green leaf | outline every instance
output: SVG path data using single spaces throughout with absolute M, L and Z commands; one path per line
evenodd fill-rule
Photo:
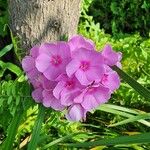
M 123 125 L 129 123 L 140 120 L 141 119 L 150 119 L 150 113 L 144 113 L 146 114 L 142 114 L 129 118 L 130 119 L 126 119 L 117 123 L 109 125 L 108 127 L 114 127 L 119 125 Z
M 9 106 L 10 104 L 13 100 L 13 98 L 14 97 L 10 96 L 8 98 L 7 104 L 8 103 Z
M 13 143 L 15 139 L 16 133 L 17 135 L 17 130 L 21 121 L 22 115 L 21 116 L 22 112 L 22 108 L 19 106 L 18 105 L 19 111 L 16 111 L 15 116 L 14 116 L 10 125 L 8 129 L 8 134 L 5 141 L 2 146 L 2 149 L 7 150 L 12 150 L 13 149 L 12 146 L 13 148 Z
M 79 143 L 69 144 L 62 144 L 63 146 L 72 147 L 79 147 L 86 148 L 93 147 L 101 145 L 105 145 L 109 146 L 113 145 L 128 144 L 135 144 L 146 143 L 150 143 L 150 132 L 146 133 L 130 136 L 122 136 L 114 138 L 111 138 L 99 140 L 90 142 Z
M 18 76 L 20 76 L 22 74 L 22 70 L 17 66 L 14 64 L 8 62 L 7 64 L 6 62 L 6 65 L 7 69 L 8 69 L 12 72 L 16 74 Z
M 35 126 L 34 126 L 32 134 L 30 144 L 29 142 L 28 149 L 26 150 L 36 150 L 36 149 L 39 139 L 41 128 L 44 118 L 45 110 L 43 106 L 41 105 L 39 105 L 39 110 L 36 122 L 35 121 Z
M 119 115 L 127 118 L 131 118 L 135 116 L 136 115 L 133 115 L 129 113 L 121 111 L 111 108 L 107 107 L 107 104 L 104 104 L 100 106 L 97 110 L 99 110 L 110 113 L 117 115 Z M 139 122 L 149 127 L 150 127 L 150 123 L 145 120 L 142 119 L 137 121 Z
M 135 110 L 124 107 L 116 105 L 110 104 L 104 104 L 102 105 L 108 108 L 110 108 L 124 112 L 125 112 L 133 114 L 139 114 L 139 112 Z
M 2 69 L 2 70 L 6 70 L 7 69 L 14 73 L 18 76 L 20 76 L 22 73 L 22 71 L 19 67 L 12 63 L 8 62 L 6 63 L 2 61 L 0 61 L 0 65 Z
M 1 50 L 0 53 L 0 57 L 2 57 L 3 56 L 13 48 L 13 44 L 9 44 L 11 45 L 8 45 Z
M 67 140 L 70 139 L 75 136 L 79 134 L 82 134 L 80 133 L 72 133 L 72 134 L 59 138 L 51 142 L 43 147 L 43 149 L 48 149 L 50 147 L 55 145 L 59 143 Z
M 133 88 L 142 96 L 146 99 L 149 100 L 150 100 L 150 91 L 144 87 L 136 81 L 123 71 L 119 68 L 116 66 L 111 67 L 121 76 L 119 77 L 123 77 L 121 78 L 125 81 Z

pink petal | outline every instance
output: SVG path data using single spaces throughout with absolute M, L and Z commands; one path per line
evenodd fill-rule
M 75 75 L 78 80 L 82 85 L 86 85 L 90 84 L 90 81 L 88 80 L 86 75 L 85 72 L 84 72 L 81 70 L 77 70 L 75 74 Z
M 80 106 L 82 105 L 77 104 L 73 105 L 73 106 L 69 108 L 68 113 L 67 115 L 66 113 L 66 118 L 71 121 L 79 121 L 85 118 L 84 111 L 84 109 Z
M 119 62 L 117 62 L 116 65 L 118 67 L 121 69 L 122 68 L 122 64 Z
M 85 38 L 80 35 L 75 35 L 77 36 L 74 36 L 70 39 L 68 43 L 70 47 L 71 51 L 72 52 L 79 49 L 80 48 L 85 48 L 91 50 L 95 50 L 95 48 L 94 43 L 90 40 L 85 39 Z
M 59 100 L 54 97 L 51 91 L 48 91 L 44 90 L 42 94 L 43 94 L 44 99 L 43 100 L 43 105 L 46 107 L 50 107 L 56 110 L 63 110 L 64 108 L 63 104 L 62 106 Z
M 80 65 L 79 61 L 75 60 L 72 60 L 66 67 L 66 72 L 69 77 L 70 77 L 78 70 Z
M 45 54 L 49 56 L 52 56 L 54 52 L 55 53 L 57 50 L 57 48 L 55 44 L 51 43 L 44 43 L 40 46 L 39 50 L 39 54 Z
M 80 94 L 80 91 L 77 89 L 73 90 L 63 89 L 63 91 L 61 93 L 61 104 L 65 106 L 69 106 L 69 105 L 73 104 L 73 101 L 76 96 Z
M 50 80 L 55 81 L 59 75 L 63 73 L 64 72 L 60 69 L 51 65 L 49 65 L 49 67 L 43 72 L 45 73 L 43 73 L 46 78 Z
M 68 58 L 70 58 L 71 57 L 69 45 L 65 42 L 61 41 L 62 42 L 58 42 L 56 43 L 57 49 L 57 53 L 55 54 L 60 54 L 63 59 Z M 55 52 L 56 52 L 56 51 L 55 50 Z
M 95 93 L 93 94 L 95 98 L 99 105 L 102 104 L 106 102 L 110 99 L 111 93 L 109 89 L 103 86 L 99 86 L 98 88 L 97 86 L 97 89 Z
M 95 67 L 91 67 L 86 73 L 85 71 L 88 80 L 91 82 L 94 81 L 99 82 L 101 79 L 104 73 L 104 67 L 102 66 L 99 66 Z
M 22 66 L 25 72 L 26 71 L 27 72 L 35 68 L 35 60 L 30 56 L 26 56 L 22 61 Z
M 33 79 L 37 78 L 37 76 L 41 73 L 35 68 L 33 69 L 28 72 L 27 73 L 27 77 L 32 80 Z
M 108 87 L 112 92 L 117 89 L 119 88 L 120 84 L 120 79 L 118 75 L 115 71 L 111 71 L 113 72 L 109 72 L 108 75 L 107 80 L 103 82 L 102 82 L 104 86 Z
M 81 105 L 82 105 L 84 109 L 89 110 L 89 111 L 95 108 L 99 105 L 94 96 L 89 94 L 88 94 L 84 96 L 84 99 Z
M 84 99 L 84 97 L 85 91 L 84 91 L 76 97 L 74 98 L 74 102 L 77 103 L 82 103 Z
M 85 48 L 79 48 L 78 51 L 75 52 L 73 56 L 73 58 L 79 61 L 79 62 L 82 61 L 89 60 L 89 56 L 90 58 L 92 54 L 96 52 L 94 51 L 92 51 Z
M 117 62 L 118 60 L 119 62 L 118 58 L 118 54 L 114 51 L 112 50 L 111 46 L 107 44 L 104 48 L 103 52 L 102 50 L 102 55 L 104 56 L 106 64 L 110 65 L 111 66 L 115 65 Z
M 40 72 L 44 72 L 50 65 L 50 57 L 48 55 L 44 54 L 41 54 L 37 57 L 36 62 L 36 67 Z
M 39 46 L 35 45 L 37 46 L 35 46 L 30 50 L 30 54 L 33 58 L 37 58 L 39 54 Z
M 62 80 L 61 82 L 59 82 L 56 86 L 53 91 L 53 95 L 58 99 L 60 99 L 60 95 L 63 89 L 64 89 L 65 84 Z
M 42 88 L 38 88 L 36 89 L 32 92 L 32 96 L 34 100 L 38 103 L 41 103 L 43 99 L 42 93 L 43 89 Z
M 53 89 L 54 89 L 55 85 L 56 87 L 57 82 L 48 80 L 44 75 L 41 80 L 43 81 L 41 82 L 43 86 L 43 88 L 48 90 Z

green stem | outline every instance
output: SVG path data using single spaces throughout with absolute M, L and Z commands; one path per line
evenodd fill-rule
M 2 149 L 9 150 L 11 150 L 13 147 L 13 143 L 15 139 L 15 137 L 17 133 L 18 128 L 20 124 L 22 116 L 23 116 L 22 113 L 22 106 L 21 108 L 19 104 L 18 106 L 19 110 L 17 111 L 16 112 L 8 129 L 8 136 L 7 136 L 5 141 L 3 145 L 2 144 Z
M 34 126 L 30 142 L 28 145 L 28 149 L 26 150 L 36 150 L 36 149 L 38 142 L 40 134 L 41 127 L 44 119 L 44 114 L 45 110 L 43 106 L 41 105 L 39 105 L 39 111 L 37 117 L 37 119 Z

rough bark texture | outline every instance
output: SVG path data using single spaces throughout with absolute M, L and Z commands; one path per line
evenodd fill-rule
M 58 40 L 64 35 L 70 36 L 76 33 L 79 18 L 80 2 L 82 0 L 8 0 L 10 17 L 10 26 L 14 34 L 18 36 L 21 40 L 21 47 L 26 50 L 30 48 L 32 46 L 38 43 L 50 41 L 54 41 Z

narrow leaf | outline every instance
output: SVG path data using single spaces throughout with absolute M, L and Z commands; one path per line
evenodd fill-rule
M 30 144 L 29 142 L 28 149 L 26 150 L 36 150 L 36 149 L 39 139 L 41 129 L 44 118 L 44 114 L 45 110 L 43 106 L 41 105 L 39 105 L 39 110 L 36 122 L 35 123 L 32 134 Z
M 17 130 L 19 126 L 22 116 L 21 113 L 22 115 L 22 110 L 20 106 L 18 106 L 19 110 L 20 111 L 16 111 L 16 114 L 14 116 L 14 118 L 13 118 L 8 130 L 8 134 L 5 141 L 2 146 L 3 149 L 6 150 L 12 150 L 13 148 L 13 143 L 15 139 L 16 133 L 17 135 Z
M 117 110 L 107 107 L 105 104 L 101 105 L 97 110 L 99 110 L 110 113 L 117 115 L 118 115 L 128 118 L 130 118 L 136 116 L 129 113 Z M 142 119 L 137 121 L 139 122 L 149 127 L 150 127 L 150 123 L 145 120 Z
M 120 75 L 120 78 L 121 76 L 123 80 L 124 80 L 133 88 L 142 96 L 146 99 L 149 100 L 150 100 L 150 91 L 144 87 L 136 81 L 123 71 L 119 68 L 116 66 L 111 67 Z
M 8 45 L 1 50 L 0 51 L 0 57 L 2 57 L 3 56 L 13 48 L 13 44 L 9 44 L 11 45 Z
M 130 119 L 126 119 L 117 123 L 110 125 L 108 126 L 110 127 L 119 126 L 117 125 L 122 125 L 136 121 L 140 120 L 141 119 L 150 119 L 150 113 L 144 113 L 146 114 L 142 114 L 129 118 Z
M 72 138 L 73 137 L 81 133 L 72 133 L 72 134 L 59 138 L 51 142 L 43 147 L 43 149 L 48 149 L 48 148 L 57 144 L 63 141 L 65 141 Z
M 79 147 L 86 148 L 98 146 L 102 145 L 106 145 L 108 146 L 113 145 L 128 144 L 133 144 L 146 143 L 150 143 L 150 132 L 146 133 L 130 136 L 122 136 L 114 138 L 111 138 L 99 140 L 90 142 L 79 143 L 67 144 L 61 144 L 68 147 Z

